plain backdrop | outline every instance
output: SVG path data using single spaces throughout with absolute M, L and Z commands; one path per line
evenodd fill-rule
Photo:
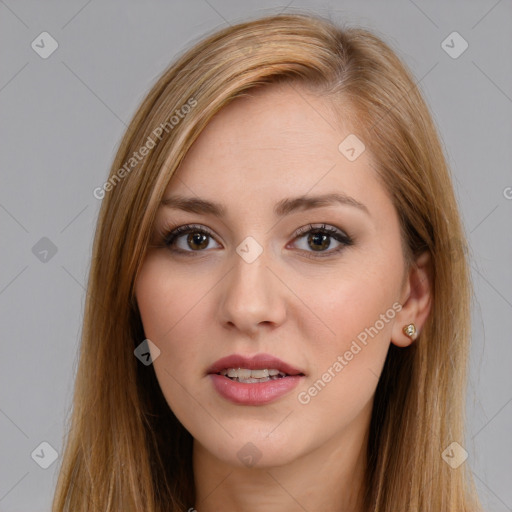
M 471 264 L 475 290 L 470 385 L 468 389 L 467 450 L 480 495 L 489 512 L 512 511 L 512 340 L 512 242 L 511 238 L 512 200 L 512 4 L 511 0 L 449 1 L 292 1 L 288 5 L 268 0 L 240 1 L 230 0 L 135 1 L 91 0 L 54 1 L 0 0 L 0 72 L 1 160 L 0 215 L 1 250 L 0 283 L 1 343 L 0 396 L 0 512 L 49 511 L 61 455 L 65 421 L 71 400 L 94 227 L 100 203 L 92 194 L 105 180 L 123 132 L 137 106 L 159 75 L 177 55 L 208 32 L 260 15 L 282 12 L 313 12 L 330 17 L 333 21 L 368 27 L 389 43 L 413 71 L 430 107 L 445 146 L 471 248 Z M 40 466 L 52 460 L 53 448 L 57 459 L 46 469 Z

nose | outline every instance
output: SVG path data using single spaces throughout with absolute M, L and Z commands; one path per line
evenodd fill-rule
M 234 266 L 228 273 L 223 281 L 221 291 L 222 295 L 219 304 L 219 314 L 223 325 L 231 329 L 235 329 L 251 336 L 255 335 L 263 326 L 275 328 L 283 323 L 286 317 L 285 288 L 279 280 L 268 267 L 269 263 L 264 251 L 255 261 L 249 263 L 236 253 L 233 257 Z

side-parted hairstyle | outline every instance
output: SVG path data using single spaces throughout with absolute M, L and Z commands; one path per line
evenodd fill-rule
M 320 96 L 365 145 L 378 175 L 391 196 L 400 219 L 407 264 L 414 264 L 414 256 L 429 250 L 432 263 L 432 311 L 418 339 L 406 349 L 391 344 L 378 386 L 370 426 L 365 488 L 365 510 L 375 512 L 473 512 L 481 509 L 467 462 L 453 469 L 441 455 L 453 441 L 465 446 L 465 400 L 470 332 L 471 290 L 463 230 L 444 153 L 433 120 L 413 76 L 390 47 L 370 31 L 355 27 L 340 27 L 320 16 L 307 14 L 281 14 L 248 21 L 213 33 L 190 48 L 161 76 L 144 99 L 120 143 L 108 181 L 93 193 L 103 199 L 93 246 L 73 404 L 52 512 L 169 512 L 186 511 L 196 503 L 192 465 L 192 437 L 174 416 L 163 396 L 152 365 L 145 366 L 134 355 L 134 350 L 145 338 L 134 294 L 134 284 L 149 242 L 155 216 L 165 188 L 194 141 L 216 113 L 249 90 L 279 82 Z

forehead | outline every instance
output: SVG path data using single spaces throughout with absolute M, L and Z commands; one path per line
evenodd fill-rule
M 346 120 L 337 118 L 328 102 L 293 84 L 280 84 L 263 87 L 235 100 L 219 112 L 208 124 L 190 149 L 175 175 L 169 183 L 164 197 L 170 194 L 193 195 L 239 206 L 268 202 L 270 207 L 285 196 L 339 192 L 350 195 L 362 202 L 368 201 L 372 203 L 384 200 L 385 193 L 372 168 L 370 156 L 366 150 L 354 161 L 349 161 L 339 148 L 341 142 L 352 133 Z
M 304 157 L 321 159 L 321 162 L 333 162 L 338 156 L 339 130 L 336 126 L 326 103 L 291 84 L 269 86 L 248 92 L 246 96 L 238 98 L 222 110 L 211 120 L 189 152 L 181 167 L 196 167 L 190 164 L 239 161 L 252 169 L 255 165 L 260 169 L 270 163 L 272 169 L 294 166 L 297 170 Z

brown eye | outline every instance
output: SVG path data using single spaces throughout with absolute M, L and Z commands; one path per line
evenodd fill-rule
M 322 233 L 311 233 L 308 237 L 308 244 L 312 249 L 316 251 L 320 250 L 321 251 L 328 248 L 330 245 L 330 235 L 326 235 Z
M 208 245 L 209 235 L 205 234 L 201 232 L 197 232 L 191 233 L 187 236 L 187 242 L 190 248 L 194 249 L 194 250 L 206 248 Z
M 324 224 L 317 226 L 309 225 L 301 228 L 295 233 L 296 239 L 296 246 L 302 250 L 304 256 L 311 257 L 323 257 L 331 256 L 339 252 L 348 246 L 353 245 L 353 241 L 349 236 L 339 229 L 333 226 L 327 226 Z M 330 250 L 326 250 L 331 247 L 334 239 L 334 248 Z
M 174 229 L 167 234 L 164 239 L 164 243 L 171 251 L 179 253 L 188 253 L 189 255 L 193 255 L 193 253 L 203 252 L 209 246 L 211 241 L 214 241 L 213 235 L 203 227 L 191 225 L 184 225 Z

